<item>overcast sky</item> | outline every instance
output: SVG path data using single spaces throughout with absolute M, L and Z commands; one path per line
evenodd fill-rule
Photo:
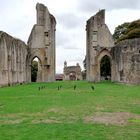
M 47 6 L 51 14 L 55 16 L 57 22 L 56 31 L 56 73 L 63 73 L 63 64 L 66 59 L 68 65 L 76 65 L 77 61 L 82 67 L 82 63 L 86 54 L 86 33 L 85 31 L 86 21 L 97 12 L 101 9 L 106 9 L 106 22 L 112 34 L 116 26 L 125 22 L 132 21 L 140 18 L 140 0 L 0 0 L 0 30 L 4 31 L 15 37 L 19 38 L 24 41 L 27 42 L 29 36 L 32 28 L 36 21 L 36 9 L 35 7 L 37 2 L 42 3 Z

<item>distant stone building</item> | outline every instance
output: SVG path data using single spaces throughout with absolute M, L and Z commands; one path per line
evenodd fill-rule
M 47 8 L 47 7 L 42 4 L 37 3 L 36 7 L 37 11 L 37 24 L 35 24 L 31 32 L 27 45 L 22 41 L 11 36 L 4 32 L 0 31 L 0 86 L 11 85 L 19 83 L 30 82 L 31 82 L 31 63 L 36 56 L 39 60 L 38 73 L 37 78 L 37 82 L 46 82 L 55 81 L 55 29 L 56 23 L 55 19 L 49 12 Z
M 123 41 L 120 43 L 114 46 L 114 42 L 111 34 L 106 24 L 105 23 L 105 10 L 100 10 L 96 15 L 90 18 L 87 22 L 86 30 L 87 34 L 86 61 L 86 75 L 87 81 L 99 82 L 103 79 L 110 79 L 114 82 L 120 82 L 136 84 L 140 84 L 140 39 L 132 39 Z M 108 72 L 103 70 L 108 69 Z M 108 62 L 105 64 L 103 63 Z
M 64 80 L 82 80 L 82 77 L 81 68 L 80 66 L 77 62 L 76 66 L 67 66 L 67 62 L 65 60 L 64 65 L 64 69 L 63 70 L 64 76 Z

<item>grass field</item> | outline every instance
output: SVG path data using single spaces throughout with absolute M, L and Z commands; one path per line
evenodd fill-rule
M 84 81 L 80 81 L 74 82 L 70 81 L 68 82 L 42 83 L 34 83 L 11 87 L 0 88 L 0 140 L 140 140 L 140 86 L 131 86 L 106 82 L 99 83 L 95 84 Z M 58 90 L 58 86 L 62 86 L 61 89 Z M 43 89 L 39 90 L 39 87 L 44 87 Z M 76 90 L 73 89 L 76 84 Z M 94 90 L 91 88 L 94 84 Z

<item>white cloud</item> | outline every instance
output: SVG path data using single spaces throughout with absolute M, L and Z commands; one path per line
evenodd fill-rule
M 87 13 L 100 9 L 116 10 L 123 9 L 139 9 L 140 7 L 140 1 L 138 0 L 128 0 L 130 1 L 126 0 L 80 0 L 79 4 L 78 2 L 78 7 L 79 11 L 83 12 L 87 12 Z
M 140 16 L 140 10 L 137 10 L 133 9 L 135 10 L 129 9 L 119 9 L 121 10 L 117 10 L 107 11 L 106 14 L 106 22 L 108 26 L 109 26 L 112 33 L 114 32 L 115 27 L 116 27 L 121 24 L 125 22 L 130 22 L 138 19 L 140 18 L 139 14 Z

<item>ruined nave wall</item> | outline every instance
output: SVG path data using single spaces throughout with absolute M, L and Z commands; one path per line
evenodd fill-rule
M 112 81 L 127 83 L 132 84 L 140 84 L 140 39 L 131 39 L 123 41 L 114 47 L 113 47 L 111 51 L 112 59 Z
M 0 86 L 11 85 L 18 83 L 23 83 L 28 81 L 27 78 L 27 70 L 28 70 L 26 62 L 27 60 L 27 56 L 28 48 L 26 44 L 22 41 L 18 39 L 14 38 L 11 36 L 4 32 L 0 31 Z

